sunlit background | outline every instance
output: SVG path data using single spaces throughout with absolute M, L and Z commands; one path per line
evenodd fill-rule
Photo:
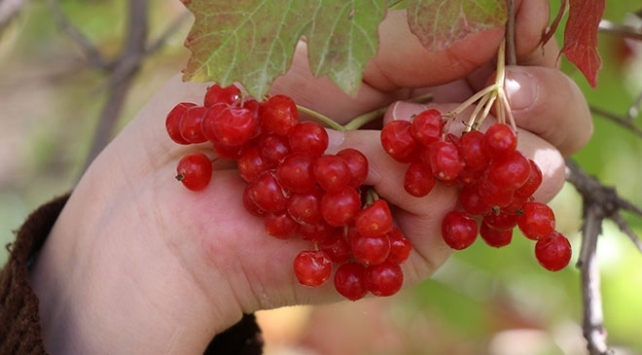
M 258 317 L 264 332 L 268 354 L 583 354 L 585 346 L 581 328 L 581 306 L 578 271 L 572 266 L 558 273 L 545 272 L 534 259 L 531 241 L 517 237 L 509 247 L 492 249 L 479 242 L 467 250 L 457 253 L 432 279 L 387 299 L 374 299 L 314 307 L 299 307 L 259 312 Z M 48 2 L 28 1 L 19 13 L 0 33 L 0 241 L 3 246 L 14 238 L 13 233 L 33 209 L 52 198 L 71 189 L 84 164 L 100 110 L 105 100 L 105 74 L 86 66 L 78 46 L 56 26 Z M 642 256 L 615 225 L 606 223 L 597 248 L 601 267 L 605 321 L 610 343 L 621 354 L 642 354 Z M 590 144 L 575 157 L 581 166 L 637 205 L 642 207 L 642 139 L 604 119 L 595 117 L 596 134 Z M 642 49 L 628 45 L 614 36 L 600 35 L 601 51 L 606 67 L 600 72 L 598 89 L 590 89 L 581 75 L 563 61 L 563 68 L 582 86 L 591 105 L 622 115 L 642 91 Z M 124 32 L 126 0 L 61 1 L 61 8 L 71 22 L 97 46 L 106 58 L 118 55 Z M 183 67 L 189 54 L 182 45 L 191 24 L 189 19 L 169 38 L 164 46 L 146 60 L 129 96 L 119 126 L 124 125 L 157 90 Z M 575 250 L 580 250 L 578 230 L 581 224 L 580 198 L 569 184 L 551 204 L 557 215 L 558 229 L 570 236 Z M 150 11 L 150 41 L 160 36 L 171 22 L 185 11 L 180 1 L 153 1 Z M 607 19 L 622 23 L 627 11 L 637 11 L 631 1 L 607 1 Z M 628 218 L 635 231 L 642 234 L 642 218 Z M 3 265 L 8 253 L 2 248 L 0 261 Z

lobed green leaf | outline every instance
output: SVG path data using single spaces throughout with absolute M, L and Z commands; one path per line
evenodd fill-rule
M 505 0 L 408 0 L 407 9 L 409 26 L 411 30 L 419 39 L 425 47 L 435 51 L 444 50 L 457 41 L 462 39 L 468 35 L 489 29 L 503 27 L 507 19 L 507 8 Z
M 184 5 L 195 15 L 195 22 L 184 44 L 192 53 L 185 68 L 183 79 L 195 81 L 214 81 L 226 86 L 239 81 L 252 96 L 260 98 L 266 94 L 275 79 L 286 72 L 290 65 L 298 41 L 303 37 L 308 42 L 310 63 L 315 76 L 326 75 L 344 91 L 350 94 L 355 94 L 361 82 L 362 74 L 366 64 L 376 53 L 378 45 L 377 29 L 386 12 L 385 0 L 240 0 L 227 2 L 215 0 L 184 0 Z

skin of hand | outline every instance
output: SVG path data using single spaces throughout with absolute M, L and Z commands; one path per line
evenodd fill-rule
M 341 300 L 330 282 L 314 290 L 298 285 L 292 270 L 293 257 L 301 250 L 312 248 L 308 242 L 299 240 L 280 241 L 265 234 L 262 221 L 245 212 L 240 196 L 245 185 L 232 165 L 216 163 L 212 181 L 204 191 L 190 192 L 174 179 L 176 163 L 182 155 L 194 151 L 212 152 L 207 145 L 180 146 L 169 140 L 164 127 L 165 115 L 180 101 L 201 102 L 208 84 L 184 83 L 176 76 L 155 96 L 99 156 L 80 180 L 33 266 L 30 277 L 39 300 L 45 346 L 51 353 L 200 353 L 215 335 L 237 322 L 243 313 L 295 304 L 318 304 Z M 313 78 L 307 68 L 304 45 L 298 47 L 292 69 L 273 86 L 273 92 L 288 94 L 301 104 L 343 122 L 361 113 L 390 105 L 383 121 L 408 118 L 426 107 L 399 101 L 429 90 L 436 99 L 429 105 L 445 112 L 492 81 L 494 54 L 504 32 L 494 29 L 470 36 L 443 52 L 428 52 L 409 34 L 401 12 L 392 12 L 381 25 L 381 51 L 367 67 L 358 97 L 345 96 L 326 79 Z M 519 130 L 520 149 L 538 162 L 546 178 L 536 197 L 546 202 L 558 192 L 564 182 L 564 157 L 580 149 L 588 140 L 593 130 L 586 101 L 574 83 L 555 68 L 557 48 L 552 42 L 542 50 L 537 44 L 548 19 L 547 0 L 517 0 L 517 53 L 520 66 L 507 67 L 507 89 Z M 406 287 L 426 279 L 445 262 L 451 252 L 440 238 L 440 220 L 456 203 L 456 190 L 439 185 L 425 198 L 413 198 L 402 189 L 403 166 L 389 158 L 381 148 L 377 129 L 346 132 L 330 131 L 331 151 L 353 146 L 368 155 L 370 168 L 367 184 L 375 186 L 381 197 L 393 204 L 395 221 L 413 242 L 414 251 L 403 267 Z

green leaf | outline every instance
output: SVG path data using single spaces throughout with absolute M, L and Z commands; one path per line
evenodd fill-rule
M 408 0 L 407 9 L 409 26 L 412 33 L 416 35 L 425 47 L 435 51 L 444 50 L 457 41 L 462 39 L 468 35 L 489 29 L 503 27 L 507 19 L 507 9 L 505 0 Z
M 348 94 L 355 94 L 359 86 L 365 64 L 375 55 L 378 44 L 377 28 L 386 11 L 385 0 L 246 0 L 230 1 L 208 0 L 184 0 L 184 5 L 195 15 L 195 22 L 184 44 L 192 53 L 185 69 L 183 79 L 195 81 L 214 81 L 223 86 L 239 81 L 252 96 L 260 98 L 266 94 L 275 79 L 286 72 L 290 65 L 298 41 L 303 35 L 309 44 L 309 56 L 313 73 L 318 76 L 326 75 Z
M 362 74 L 366 64 L 376 53 L 378 45 L 377 29 L 386 12 L 385 1 L 361 0 L 345 1 L 323 0 L 321 6 L 312 26 L 308 32 L 308 40 L 310 65 L 315 76 L 327 75 L 335 84 L 345 92 L 352 95 L 356 94 L 361 82 Z
M 241 82 L 251 94 L 261 98 L 267 91 L 269 85 L 275 78 L 285 72 L 292 58 L 294 48 L 305 27 L 309 25 L 309 18 L 304 14 L 315 13 L 318 9 L 318 1 L 268 1 L 244 0 L 230 1 L 208 0 L 192 0 L 184 4 L 195 15 L 195 22 L 184 44 L 192 53 L 184 73 L 183 80 L 204 81 L 214 81 L 225 87 L 236 81 Z

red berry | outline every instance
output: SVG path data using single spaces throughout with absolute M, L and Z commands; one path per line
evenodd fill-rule
M 254 99 L 246 99 L 246 100 L 242 102 L 239 106 L 247 109 L 251 112 L 257 117 L 259 116 L 259 112 L 261 104 L 261 103 Z
M 270 213 L 264 216 L 264 224 L 266 232 L 270 235 L 275 237 L 279 239 L 288 239 L 292 237 L 296 234 L 299 225 L 290 217 L 286 211 L 279 211 L 281 212 Z
M 185 187 L 193 191 L 203 190 L 210 182 L 212 175 L 212 164 L 209 158 L 204 153 L 191 153 L 181 158 L 178 163 L 176 179 L 182 182 Z
M 479 171 L 485 168 L 488 164 L 489 159 L 484 152 L 483 145 L 484 135 L 481 131 L 473 130 L 462 134 L 458 145 L 460 153 L 466 165 L 466 168 L 473 171 Z
M 300 224 L 299 229 L 299 233 L 304 240 L 307 240 L 313 243 L 320 243 L 333 236 L 337 232 L 336 228 L 322 220 L 317 223 L 313 224 Z
M 388 258 L 391 248 L 390 241 L 387 235 L 367 236 L 356 234 L 351 239 L 350 244 L 353 255 L 357 261 L 365 265 L 373 265 L 380 264 Z
M 400 264 L 406 261 L 409 257 L 412 250 L 412 244 L 408 238 L 404 237 L 400 229 L 394 226 L 393 228 L 387 235 L 390 241 L 391 249 L 387 261 L 396 264 Z
M 471 215 L 465 212 L 457 211 L 450 211 L 444 218 L 442 222 L 442 236 L 447 245 L 449 245 L 452 249 L 461 250 L 466 248 L 473 244 L 476 239 L 478 231 L 477 222 L 473 219 Z
M 266 129 L 271 132 L 284 136 L 289 134 L 292 130 L 299 122 L 299 114 L 295 102 L 290 97 L 283 95 L 273 95 L 260 106 L 259 114 Z
M 473 215 L 484 215 L 490 213 L 493 206 L 480 197 L 479 191 L 478 184 L 472 183 L 463 187 L 459 195 L 459 203 L 463 209 Z
M 411 195 L 417 197 L 422 197 L 428 195 L 435 185 L 435 179 L 429 164 L 419 161 L 413 161 L 408 166 L 404 178 L 404 189 Z
M 243 192 L 242 199 L 243 204 L 246 210 L 253 215 L 261 217 L 261 216 L 265 215 L 266 212 L 257 206 L 255 202 L 252 199 L 251 194 L 252 192 L 250 186 L 251 185 L 247 185 Z
M 392 230 L 393 226 L 393 218 L 388 204 L 385 200 L 379 199 L 360 211 L 355 218 L 355 225 L 359 234 L 365 236 L 371 237 L 384 235 Z
M 278 212 L 286 209 L 287 205 L 288 199 L 273 173 L 274 172 L 269 171 L 262 174 L 257 180 L 250 184 L 250 196 L 257 206 L 262 210 L 269 212 Z
M 510 244 L 512 237 L 513 229 L 498 230 L 491 227 L 486 223 L 482 222 L 480 226 L 479 231 L 480 236 L 489 246 L 498 248 Z
M 321 214 L 324 220 L 329 224 L 333 226 L 345 226 L 351 223 L 360 210 L 361 204 L 359 194 L 355 188 L 347 187 L 337 192 L 326 193 L 321 200 Z
M 242 152 L 237 162 L 237 166 L 240 176 L 247 182 L 253 182 L 264 172 L 275 167 L 269 165 L 261 156 L 259 147 L 255 146 L 251 146 L 242 150 Z
M 456 183 L 461 186 L 475 183 L 479 178 L 480 174 L 482 174 L 484 170 L 483 169 L 480 171 L 476 171 L 472 170 L 466 166 L 465 166 L 463 170 L 461 171 L 457 177 L 456 181 L 450 182 L 453 183 L 457 182 Z
M 219 157 L 223 159 L 234 160 L 238 160 L 240 157 L 243 150 L 243 146 L 230 146 L 213 140 L 212 145 L 215 153 Z
M 430 164 L 433 174 L 438 179 L 444 181 L 451 181 L 455 180 L 464 167 L 464 163 L 462 158 L 459 154 L 458 150 L 455 144 L 442 140 L 438 140 L 430 145 L 422 154 L 422 160 L 425 162 Z
M 346 187 L 350 181 L 351 177 L 351 173 L 349 168 L 345 161 L 342 157 L 335 155 L 323 155 L 316 158 L 313 164 L 313 172 L 317 182 L 325 191 L 332 192 L 338 191 Z
M 311 287 L 316 287 L 322 285 L 330 278 L 332 271 L 332 263 L 326 253 L 322 251 L 305 250 L 300 252 L 294 259 L 294 272 L 300 284 Z
M 214 84 L 207 89 L 204 99 L 204 106 L 210 106 L 214 105 L 218 103 L 224 103 L 230 105 L 234 104 L 239 101 L 240 95 L 240 91 L 236 86 L 232 85 L 226 87 L 222 87 L 218 84 Z
M 180 123 L 182 118 L 184 114 L 188 108 L 196 106 L 196 104 L 188 102 L 180 102 L 171 109 L 166 118 L 166 129 L 169 136 L 173 141 L 179 144 L 186 145 L 191 143 L 184 138 L 183 138 L 180 132 Z
M 515 192 L 516 197 L 528 198 L 532 196 L 541 184 L 543 178 L 541 170 L 534 160 L 529 159 L 530 167 L 530 173 L 528 178 L 524 184 L 518 188 Z
M 355 301 L 364 297 L 367 293 L 367 289 L 365 285 L 365 266 L 357 263 L 346 263 L 339 266 L 335 272 L 334 283 L 335 288 L 339 294 L 352 301 Z
M 365 284 L 367 289 L 373 294 L 381 297 L 394 295 L 401 289 L 403 282 L 403 273 L 401 268 L 398 264 L 394 264 L 389 262 L 385 262 L 377 265 L 371 265 L 366 267 L 365 276 Z
M 517 147 L 517 138 L 514 131 L 507 124 L 496 123 L 489 127 L 484 135 L 483 146 L 487 156 L 493 159 L 500 158 L 507 154 L 515 151 Z
M 483 217 L 483 222 L 489 226 L 495 229 L 500 230 L 512 230 L 516 225 L 517 227 L 518 215 L 508 210 L 502 209 L 497 213 L 493 212 L 488 214 Z
M 343 235 L 343 229 L 339 228 L 330 236 L 321 241 L 318 245 L 319 249 L 325 252 L 334 263 L 341 264 L 347 262 L 351 255 L 351 249 L 350 245 L 346 240 Z
M 292 218 L 300 224 L 316 224 L 321 221 L 320 202 L 324 194 L 324 193 L 320 187 L 317 186 L 310 191 L 298 194 L 294 194 L 290 196 L 287 209 Z
M 221 112 L 229 107 L 229 105 L 223 103 L 219 103 L 208 107 L 206 112 L 204 114 L 201 124 L 201 130 L 206 139 L 212 142 L 219 142 L 219 138 L 218 138 L 214 129 L 214 124 L 218 117 Z
M 218 114 L 218 116 L 213 123 L 213 130 L 220 143 L 230 146 L 240 146 L 244 144 L 254 137 L 256 131 L 259 127 L 258 120 L 250 110 L 238 107 L 230 106 Z
M 489 180 L 494 184 L 506 188 L 515 190 L 524 184 L 530 176 L 530 162 L 520 151 L 513 151 L 515 152 L 508 153 L 501 158 L 493 160 L 487 170 Z
M 310 121 L 302 122 L 295 126 L 291 131 L 288 138 L 289 145 L 292 152 L 297 152 L 307 154 L 311 156 L 318 156 L 324 153 L 328 146 L 329 137 L 326 130 L 320 124 Z
M 300 153 L 295 153 L 285 157 L 277 167 L 276 172 L 279 182 L 283 187 L 294 193 L 304 193 L 312 190 L 316 185 L 316 180 L 313 171 L 313 165 L 314 157 Z
M 481 176 L 477 183 L 477 190 L 481 199 L 483 203 L 490 205 L 494 207 L 498 207 L 502 208 L 507 206 L 513 200 L 514 194 L 514 189 L 507 188 L 503 186 L 494 184 L 487 176 Z
M 555 216 L 553 210 L 547 205 L 543 203 L 535 201 L 528 201 L 522 206 L 521 213 L 517 219 L 518 225 L 520 229 L 528 239 L 536 240 L 546 236 L 553 232 L 555 228 Z
M 433 109 L 428 109 L 414 116 L 411 125 L 410 132 L 414 139 L 421 144 L 427 147 L 432 143 L 438 140 L 441 136 L 444 125 L 444 121 L 440 111 Z
M 277 164 L 281 162 L 284 158 L 290 154 L 290 149 L 287 137 L 278 135 L 274 133 L 269 133 L 263 134 L 258 138 L 258 143 L 260 150 L 261 155 L 266 162 L 270 164 Z
M 369 164 L 367 158 L 364 154 L 357 150 L 352 148 L 347 148 L 338 152 L 336 155 L 342 157 L 345 161 L 350 171 L 350 175 L 351 177 L 348 185 L 356 188 L 364 184 L 366 179 L 368 175 Z
M 179 128 L 181 136 L 187 141 L 194 144 L 206 142 L 207 140 L 202 131 L 201 124 L 207 108 L 203 106 L 194 106 L 188 108 L 183 115 L 180 121 Z
M 418 151 L 418 145 L 414 138 L 410 132 L 411 123 L 404 120 L 395 120 L 386 124 L 381 131 L 380 136 L 382 147 L 392 158 L 399 162 L 408 163 L 416 159 Z
M 535 255 L 539 263 L 548 270 L 553 271 L 558 271 L 567 266 L 570 261 L 572 254 L 571 245 L 567 238 L 559 232 L 555 231 L 548 235 L 538 240 L 535 246 Z

